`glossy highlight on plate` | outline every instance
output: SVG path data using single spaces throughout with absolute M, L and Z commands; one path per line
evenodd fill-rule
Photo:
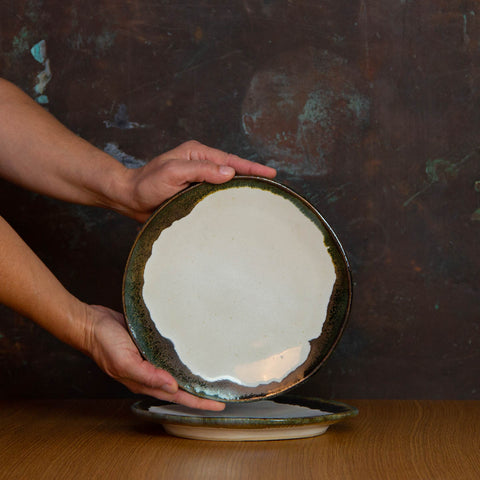
M 351 302 L 351 281 L 348 263 L 337 237 L 319 213 L 304 199 L 286 187 L 273 181 L 255 177 L 237 177 L 223 185 L 199 184 L 189 188 L 163 204 L 144 226 L 131 251 L 124 277 L 124 308 L 128 326 L 134 340 L 146 359 L 171 373 L 184 389 L 200 396 L 225 401 L 247 401 L 275 395 L 299 383 L 316 371 L 333 349 L 344 328 Z

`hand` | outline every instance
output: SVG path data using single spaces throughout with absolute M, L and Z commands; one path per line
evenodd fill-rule
M 197 397 L 179 389 L 177 383 L 169 373 L 154 366 L 142 358 L 126 329 L 123 315 L 104 306 L 87 306 L 88 323 L 90 327 L 85 346 L 88 353 L 105 373 L 129 388 L 132 392 L 151 396 L 160 399 L 199 409 L 220 411 L 224 409 L 223 403 Z
M 206 146 L 194 141 L 189 141 L 168 152 L 156 157 L 143 167 L 126 171 L 126 187 L 123 187 L 124 199 L 121 206 L 116 208 L 117 211 L 140 221 L 145 221 L 162 202 L 195 182 L 207 182 L 217 184 L 223 183 L 231 179 L 236 173 L 246 175 L 261 176 L 272 178 L 276 176 L 276 171 L 272 168 Z

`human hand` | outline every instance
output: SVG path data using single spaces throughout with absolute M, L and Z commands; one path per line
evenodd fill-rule
M 179 389 L 176 381 L 169 373 L 154 366 L 142 358 L 126 329 L 124 317 L 118 312 L 102 306 L 91 305 L 86 307 L 88 319 L 87 323 L 90 327 L 85 342 L 85 350 L 104 372 L 130 389 L 133 393 L 144 394 L 163 400 L 179 404 L 193 408 L 218 411 L 223 410 L 224 404 L 216 401 L 200 398 Z
M 195 182 L 207 182 L 217 184 L 223 183 L 231 179 L 235 174 L 259 176 L 274 178 L 277 173 L 274 169 L 204 145 L 195 141 L 189 141 L 170 151 L 156 157 L 143 167 L 136 169 L 130 169 L 125 172 L 126 177 L 121 188 L 121 200 L 115 209 L 121 213 L 144 222 L 162 202 Z

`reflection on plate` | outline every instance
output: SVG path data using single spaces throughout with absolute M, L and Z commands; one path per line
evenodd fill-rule
M 316 371 L 332 351 L 343 332 L 351 303 L 351 282 L 349 266 L 338 239 L 320 214 L 304 199 L 286 187 L 273 181 L 254 177 L 237 177 L 223 185 L 198 184 L 185 190 L 163 204 L 147 222 L 135 241 L 126 266 L 123 293 L 125 314 L 129 330 L 142 355 L 152 363 L 170 372 L 182 388 L 198 396 L 229 402 L 256 400 L 276 395 L 298 384 Z
M 160 423 L 167 433 L 180 437 L 202 440 L 233 441 L 275 440 L 312 437 L 323 434 L 329 426 L 346 418 L 352 417 L 358 414 L 358 410 L 354 407 L 338 402 L 292 396 L 284 396 L 269 400 L 264 400 L 256 402 L 228 404 L 223 412 L 215 412 L 201 411 L 173 404 L 159 402 L 154 400 L 140 401 L 133 405 L 132 409 L 135 414 L 149 421 Z

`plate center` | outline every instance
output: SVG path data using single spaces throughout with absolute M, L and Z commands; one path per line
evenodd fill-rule
M 161 335 L 171 340 L 180 359 L 193 373 L 208 381 L 229 380 L 237 384 L 252 387 L 281 380 L 305 362 L 310 352 L 309 341 L 320 336 L 336 278 L 335 267 L 324 241 L 323 232 L 292 202 L 282 196 L 260 188 L 236 187 L 210 193 L 187 215 L 163 230 L 152 246 L 152 253 L 146 264 L 144 274 L 143 298 L 151 318 Z

